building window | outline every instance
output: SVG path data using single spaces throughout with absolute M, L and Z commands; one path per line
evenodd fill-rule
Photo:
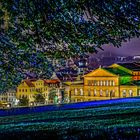
M 126 90 L 123 90 L 122 95 L 123 93 L 123 97 L 126 97 Z
M 115 86 L 115 82 L 113 81 L 112 80 L 112 85 Z
M 109 97 L 109 90 L 106 90 L 106 97 Z
M 112 90 L 112 97 L 115 97 L 115 92 L 116 91 Z
M 138 90 L 137 95 L 138 96 L 140 96 L 140 90 Z
M 83 89 L 80 89 L 80 95 L 83 96 Z
M 97 81 L 95 79 L 93 82 L 94 86 L 98 85 L 97 84 Z
M 24 92 L 24 89 L 22 89 L 22 92 Z
M 112 86 L 112 81 L 110 79 L 109 84 L 109 86 Z
M 91 80 L 88 80 L 88 85 L 91 86 L 92 84 Z
M 100 92 L 100 96 L 103 96 L 103 90 L 101 88 Z
M 88 96 L 91 96 L 91 90 L 89 88 L 88 92 Z
M 94 84 L 94 80 L 92 80 L 92 87 Z
M 27 88 L 25 91 L 27 92 Z
M 129 90 L 129 96 L 132 97 L 133 95 L 133 91 L 131 90 Z
M 94 96 L 98 95 L 97 94 L 97 92 L 95 88 L 94 90 Z
M 100 81 L 100 86 L 104 85 L 103 84 L 103 81 Z
M 101 85 L 100 84 L 98 80 L 97 82 L 97 86 Z
M 108 81 L 106 81 L 106 86 L 108 86 Z
M 78 92 L 76 88 L 74 91 L 75 96 L 76 94 L 77 96 L 77 92 Z

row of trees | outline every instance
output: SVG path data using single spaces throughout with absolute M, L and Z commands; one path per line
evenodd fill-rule
M 47 103 L 58 103 L 58 98 L 55 97 L 57 97 L 56 94 L 56 90 L 55 89 L 51 89 L 48 95 Z M 37 93 L 39 94 L 35 94 L 34 97 L 34 104 L 43 104 L 47 101 L 46 100 L 42 93 Z M 29 104 L 29 99 L 27 97 L 23 96 L 23 97 L 19 99 L 19 106 L 28 106 Z M 67 96 L 66 93 L 64 92 L 66 94 L 62 95 L 65 96 L 64 99 L 68 97 Z M 64 102 L 63 100 L 62 102 Z

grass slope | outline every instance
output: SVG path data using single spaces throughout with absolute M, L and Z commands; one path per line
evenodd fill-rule
M 65 139 L 69 140 L 82 139 L 114 139 L 140 139 L 140 98 L 135 98 L 135 100 L 130 98 L 129 102 L 124 102 L 124 100 L 116 102 L 109 101 L 104 104 L 100 104 L 93 106 L 94 102 L 89 103 L 85 103 L 86 108 L 84 108 L 84 102 L 82 108 L 75 109 L 81 104 L 73 104 L 75 107 L 64 110 L 61 110 L 62 108 L 56 111 L 46 111 L 38 113 L 24 114 L 25 115 L 4 116 L 0 117 L 0 140 L 5 139 L 12 139 L 10 138 L 19 139 L 61 139 L 59 140 Z M 111 104 L 108 102 L 112 102 Z

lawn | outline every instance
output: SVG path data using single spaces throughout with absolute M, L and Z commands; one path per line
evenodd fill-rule
M 99 139 L 97 140 L 104 139 L 102 140 L 109 139 L 115 140 L 122 139 L 140 139 L 140 98 L 130 98 L 126 99 L 117 99 L 105 101 L 87 102 L 56 106 L 49 106 L 33 108 L 27 108 L 7 110 L 0 110 L 0 139 L 24 139 L 58 139 L 62 140 L 64 139 L 68 140 L 91 139 Z

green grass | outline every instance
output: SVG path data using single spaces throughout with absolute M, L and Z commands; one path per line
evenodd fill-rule
M 95 139 L 99 138 L 104 139 L 123 139 L 132 138 L 136 139 L 140 137 L 140 102 L 132 102 L 128 103 L 121 103 L 95 107 L 91 108 L 70 110 L 56 111 L 38 113 L 22 115 L 12 116 L 8 116 L 0 117 L 0 139 L 8 139 L 13 137 L 19 139 L 21 139 L 20 135 L 26 139 L 37 139 L 41 138 L 43 139 L 47 138 L 62 139 L 90 139 L 94 138 Z

